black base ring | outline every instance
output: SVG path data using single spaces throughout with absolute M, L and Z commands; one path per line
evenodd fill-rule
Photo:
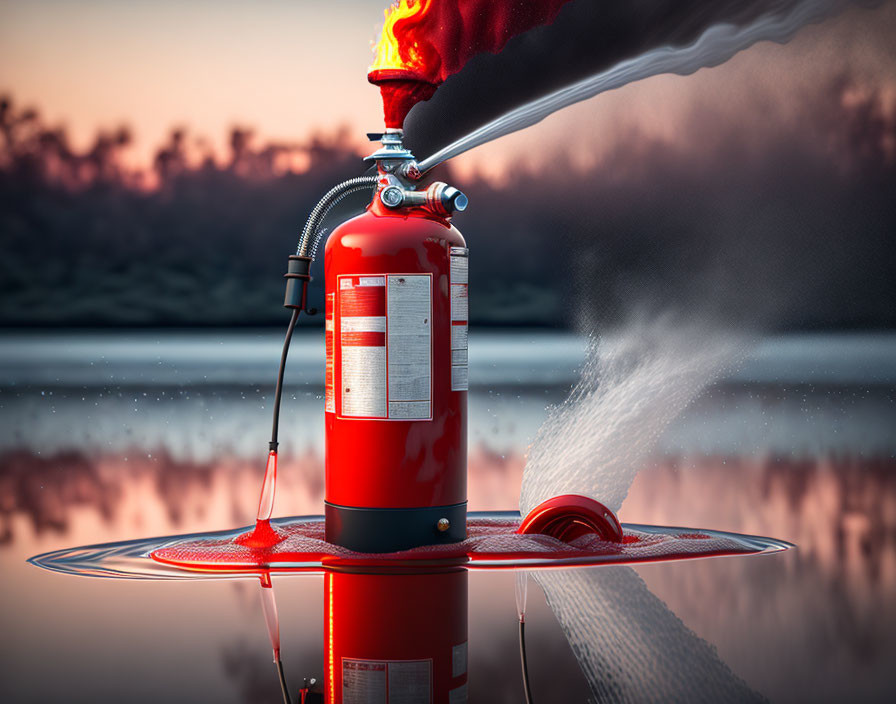
M 420 546 L 459 542 L 466 538 L 466 502 L 445 506 L 414 508 L 363 508 L 342 506 L 325 502 L 325 535 L 328 542 L 359 552 L 377 553 L 392 552 Z M 444 530 L 439 530 L 442 519 L 447 520 L 448 524 Z

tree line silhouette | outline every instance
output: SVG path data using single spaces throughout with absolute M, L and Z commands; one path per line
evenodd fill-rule
M 896 99 L 845 74 L 802 95 L 797 119 L 783 123 L 747 115 L 734 125 L 730 115 L 697 106 L 675 142 L 648 136 L 629 124 L 601 137 L 612 148 L 591 166 L 572 167 L 566 153 L 548 154 L 538 167 L 513 165 L 500 181 L 476 175 L 461 178 L 444 164 L 436 176 L 467 191 L 472 207 L 455 219 L 471 249 L 471 316 L 476 324 L 602 328 L 647 308 L 776 328 L 875 328 L 896 326 L 896 266 L 888 256 L 896 229 Z M 206 141 L 181 129 L 172 130 L 147 167 L 129 166 L 126 156 L 135 139 L 128 127 L 98 132 L 90 145 L 77 150 L 63 128 L 49 126 L 37 110 L 18 106 L 8 96 L 0 100 L 0 326 L 234 326 L 283 324 L 283 271 L 308 211 L 331 185 L 368 169 L 344 127 L 289 143 L 260 140 L 248 128 L 231 129 L 225 155 L 215 155 Z M 322 265 L 316 261 L 311 295 L 321 307 Z M 347 205 L 328 225 L 365 205 L 363 197 Z

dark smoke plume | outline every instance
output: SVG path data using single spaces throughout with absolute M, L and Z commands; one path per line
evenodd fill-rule
M 499 55 L 482 54 L 472 59 L 460 73 L 448 79 L 429 102 L 417 104 L 405 122 L 408 145 L 421 158 L 516 107 L 605 70 L 620 62 L 662 47 L 690 45 L 711 27 L 722 25 L 744 27 L 765 18 L 802 14 L 819 18 L 847 4 L 836 0 L 717 0 L 711 3 L 700 0 L 620 0 L 604 1 L 576 0 L 563 8 L 552 25 L 537 28 L 511 40 Z M 710 65 L 714 62 L 709 57 L 703 65 Z

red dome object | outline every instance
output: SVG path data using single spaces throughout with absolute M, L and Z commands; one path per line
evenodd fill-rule
M 595 500 L 581 495 L 569 494 L 554 497 L 545 501 L 532 510 L 521 523 L 517 532 L 521 534 L 541 534 L 553 537 L 564 542 L 569 542 L 588 534 L 597 534 L 602 540 L 619 543 L 623 542 L 623 531 L 618 519 L 606 506 Z

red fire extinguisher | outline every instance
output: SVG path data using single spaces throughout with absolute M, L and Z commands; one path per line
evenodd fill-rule
M 464 239 L 449 220 L 454 211 L 466 208 L 466 197 L 458 190 L 439 182 L 416 192 L 404 176 L 414 164 L 412 154 L 402 148 L 400 130 L 379 136 L 385 146 L 370 157 L 379 168 L 374 198 L 364 213 L 338 226 L 328 238 L 325 254 L 326 300 L 326 540 L 363 552 L 386 552 L 422 545 L 465 539 L 466 491 L 468 252 Z
M 266 546 L 282 537 L 270 528 L 283 376 L 290 338 L 300 312 L 306 309 L 310 268 L 322 233 L 321 225 L 329 209 L 349 193 L 374 187 L 373 199 L 364 213 L 336 227 L 327 241 L 325 260 L 326 296 L 326 395 L 326 540 L 361 552 L 390 552 L 423 545 L 462 541 L 466 535 L 467 336 L 468 324 L 468 251 L 462 235 L 449 221 L 454 212 L 466 209 L 467 197 L 457 189 L 437 181 L 421 192 L 415 185 L 422 175 L 412 154 L 402 147 L 402 130 L 390 129 L 384 134 L 368 135 L 384 145 L 367 159 L 375 160 L 378 174 L 351 179 L 330 190 L 311 213 L 294 256 L 289 257 L 285 306 L 294 309 L 280 362 L 268 464 L 256 528 L 248 538 Z
M 455 568 L 438 571 L 401 573 L 348 571 L 327 571 L 324 580 L 325 601 L 324 608 L 324 690 L 327 704 L 353 704 L 363 702 L 419 702 L 429 704 L 458 704 L 467 702 L 467 570 Z

